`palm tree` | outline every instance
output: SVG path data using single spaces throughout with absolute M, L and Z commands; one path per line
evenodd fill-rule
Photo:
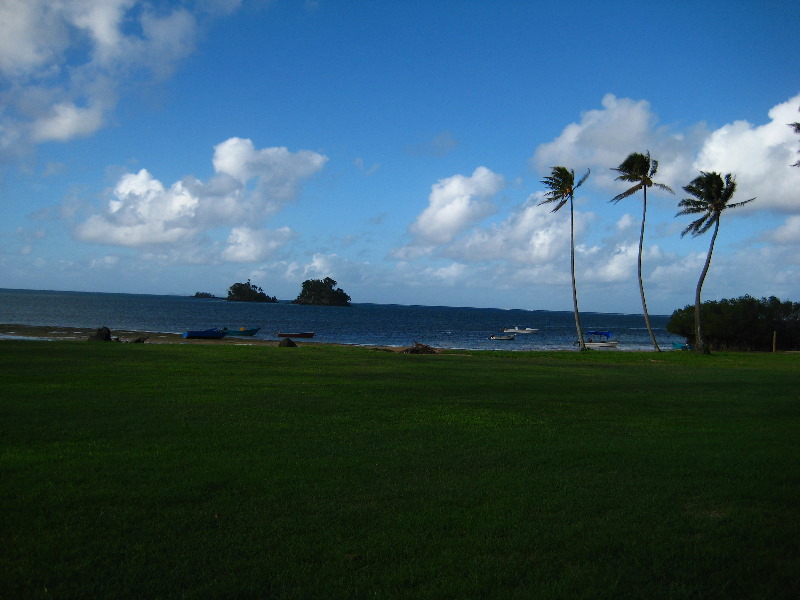
M 681 238 L 690 232 L 694 238 L 708 231 L 713 226 L 714 228 L 707 257 L 697 285 L 695 299 L 695 347 L 697 351 L 707 352 L 702 339 L 700 314 L 701 300 L 701 290 L 710 265 L 712 255 L 719 228 L 720 218 L 723 211 L 752 202 L 755 198 L 735 203 L 729 203 L 736 189 L 736 182 L 730 173 L 725 175 L 724 182 L 720 174 L 716 172 L 701 172 L 700 176 L 696 177 L 689 185 L 683 187 L 683 190 L 694 197 L 681 200 L 678 206 L 683 209 L 675 215 L 701 215 L 683 230 Z
M 576 185 L 574 170 L 561 166 L 551 168 L 551 174 L 542 179 L 541 183 L 551 190 L 545 194 L 545 199 L 541 201 L 539 205 L 551 203 L 557 204 L 551 212 L 555 213 L 569 201 L 570 208 L 571 260 L 571 271 L 573 300 L 575 320 L 579 346 L 581 350 L 586 350 L 580 320 L 576 287 L 575 272 L 574 214 L 573 203 L 575 190 L 585 182 L 589 175 L 589 169 Z
M 622 199 L 626 198 L 641 190 L 643 191 L 643 209 L 638 252 L 638 280 L 645 322 L 655 351 L 660 351 L 650 323 L 642 277 L 642 260 L 647 204 L 647 187 L 654 187 L 673 193 L 672 189 L 665 185 L 651 180 L 658 170 L 658 161 L 651 160 L 649 152 L 645 154 L 632 153 L 616 168 L 611 169 L 620 173 L 616 180 L 634 183 L 632 187 L 613 198 L 611 202 L 617 203 Z

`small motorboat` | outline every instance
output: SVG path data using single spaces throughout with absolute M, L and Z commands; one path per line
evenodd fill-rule
M 226 329 L 227 333 L 227 336 L 253 336 L 260 331 L 260 328 L 253 328 L 247 329 L 243 327 L 237 329 Z
M 504 328 L 503 331 L 504 333 L 523 334 L 531 334 L 536 333 L 540 330 L 535 328 L 521 327 L 517 326 L 512 328 Z
M 310 338 L 314 337 L 315 333 L 313 332 L 276 332 L 277 337 L 290 338 Z
M 610 331 L 587 331 L 585 334 L 589 336 L 589 339 L 583 343 L 585 347 L 591 349 L 602 349 L 617 348 L 619 345 L 619 341 L 611 340 L 612 332 Z M 595 340 L 595 336 L 606 339 Z
M 182 334 L 182 338 L 193 339 L 220 339 L 226 336 L 228 333 L 227 329 L 213 328 L 212 329 L 202 330 L 187 331 Z
M 687 342 L 682 343 L 680 342 L 672 342 L 672 346 L 674 350 L 689 351 L 693 349 L 691 345 Z
M 490 334 L 487 339 L 494 340 L 500 340 L 507 341 L 514 340 L 516 335 L 517 334 L 504 335 L 506 334 L 500 335 L 502 334 Z

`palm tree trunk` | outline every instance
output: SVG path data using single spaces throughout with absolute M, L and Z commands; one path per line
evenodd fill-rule
M 644 239 L 646 216 L 646 185 L 643 189 L 644 194 L 642 223 L 641 228 L 638 253 L 638 279 L 643 309 L 643 313 L 647 329 L 655 351 L 660 353 L 660 349 L 655 338 L 650 322 L 647 308 L 642 276 L 642 256 Z
M 570 216 L 571 238 L 571 268 L 572 288 L 574 312 L 579 348 L 581 350 L 586 350 L 580 321 L 578 303 L 576 286 L 575 269 L 575 254 L 574 250 L 575 246 L 574 241 L 574 214 L 572 201 L 570 198 Z
M 695 303 L 695 347 L 698 352 L 709 353 L 702 338 L 701 319 L 701 292 L 704 281 L 710 266 L 712 254 L 719 228 L 719 215 L 717 215 L 714 232 L 712 236 L 708 253 L 696 290 Z

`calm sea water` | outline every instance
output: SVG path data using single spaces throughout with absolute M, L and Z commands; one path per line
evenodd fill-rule
M 349 307 L 323 307 L 294 305 L 289 303 L 244 303 L 176 296 L 21 290 L 0 289 L 0 323 L 83 327 L 178 333 L 191 329 L 261 327 L 257 338 L 274 340 L 276 331 L 315 331 L 314 341 L 362 345 L 408 346 L 416 341 L 436 347 L 459 349 L 501 349 L 506 350 L 573 349 L 576 338 L 573 313 L 569 311 L 537 311 L 458 307 L 355 304 Z M 582 313 L 582 324 L 585 330 L 594 329 L 611 330 L 623 349 L 635 350 L 652 348 L 642 315 Z M 671 342 L 684 340 L 665 332 L 667 316 L 651 315 L 651 322 L 661 349 L 671 349 Z M 513 326 L 538 328 L 540 333 L 517 336 L 515 341 L 492 341 L 487 336 Z

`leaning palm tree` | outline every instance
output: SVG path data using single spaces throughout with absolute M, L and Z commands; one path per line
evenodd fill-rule
M 683 187 L 683 190 L 694 197 L 681 200 L 678 206 L 683 209 L 675 215 L 701 215 L 683 230 L 681 238 L 690 232 L 694 238 L 708 231 L 713 226 L 714 228 L 707 257 L 697 285 L 695 299 L 695 349 L 700 352 L 707 352 L 702 337 L 700 313 L 701 303 L 701 290 L 710 265 L 715 242 L 718 234 L 720 219 L 722 212 L 730 208 L 738 207 L 753 201 L 756 198 L 734 203 L 729 203 L 736 189 L 736 182 L 730 173 L 725 175 L 724 182 L 720 174 L 716 172 L 701 172 L 700 176 L 696 177 L 689 185 Z
M 622 199 L 626 198 L 641 190 L 643 191 L 643 209 L 638 252 L 638 280 L 645 322 L 655 351 L 660 351 L 651 326 L 648 314 L 642 276 L 642 260 L 647 204 L 647 187 L 654 187 L 673 193 L 672 189 L 663 184 L 654 182 L 652 179 L 658 168 L 658 161 L 651 160 L 649 152 L 645 154 L 632 153 L 616 168 L 611 169 L 621 174 L 615 179 L 635 184 L 624 192 L 614 197 L 611 202 L 617 203 Z
M 580 320 L 576 287 L 575 270 L 574 216 L 573 202 L 575 190 L 585 182 L 589 175 L 589 169 L 576 185 L 574 170 L 561 166 L 551 168 L 551 174 L 542 179 L 541 183 L 551 190 L 545 194 L 545 199 L 541 201 L 539 205 L 551 203 L 557 204 L 551 212 L 555 213 L 568 202 L 570 206 L 571 262 L 571 273 L 574 314 L 579 346 L 581 350 L 586 350 Z

